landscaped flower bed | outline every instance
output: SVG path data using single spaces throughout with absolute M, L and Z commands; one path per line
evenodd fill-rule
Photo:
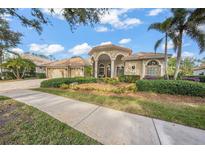
M 186 76 L 182 77 L 182 80 L 186 80 L 198 82 L 205 82 L 205 76 L 201 75 L 197 76 Z
M 164 93 L 176 95 L 183 95 L 196 96 L 205 97 L 205 84 L 196 82 L 189 81 L 175 80 L 138 80 L 136 83 L 137 90 L 140 91 L 147 91 L 159 93 Z

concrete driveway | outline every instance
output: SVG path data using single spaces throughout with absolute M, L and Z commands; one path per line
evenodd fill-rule
M 21 90 L 17 89 L 19 90 L 15 90 L 0 92 L 0 95 L 8 96 L 16 100 L 32 106 L 44 112 L 76 129 L 93 138 L 104 144 L 205 144 L 205 130 L 198 129 L 177 124 L 160 120 L 137 115 L 119 111 L 107 108 L 100 106 L 79 101 L 59 96 L 41 92 L 29 90 Z
M 40 87 L 41 80 L 42 81 L 46 79 L 34 79 L 32 80 L 28 80 L 12 81 L 4 81 L 0 82 L 0 92 L 5 91 L 13 90 L 18 89 L 27 89 L 36 88 Z

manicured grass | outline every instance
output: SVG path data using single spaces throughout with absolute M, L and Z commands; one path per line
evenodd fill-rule
M 2 96 L 0 96 L 0 144 L 81 144 L 101 144 L 93 139 L 83 134 L 63 123 L 53 118 L 47 114 L 40 111 L 30 106 L 24 104 Z
M 153 101 L 134 98 L 132 97 L 112 96 L 108 96 L 98 95 L 87 93 L 82 93 L 78 91 L 64 90 L 60 89 L 44 88 L 37 88 L 39 89 L 34 89 L 40 91 L 54 94 L 79 100 L 82 101 L 95 104 L 100 105 L 118 110 L 119 110 L 136 114 L 144 115 L 150 117 L 156 118 L 185 125 L 199 128 L 204 129 L 205 129 L 205 104 L 184 104 L 176 103 L 158 102 L 157 100 L 153 100 Z

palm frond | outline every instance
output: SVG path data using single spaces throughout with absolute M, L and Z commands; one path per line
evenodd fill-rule
M 193 40 L 196 42 L 200 49 L 200 53 L 203 53 L 201 52 L 205 51 L 205 35 L 203 31 L 198 28 L 198 26 L 194 25 L 189 25 L 188 29 L 186 31 L 187 35 Z
M 164 38 L 165 37 L 162 38 L 158 40 L 157 41 L 155 44 L 154 48 L 155 54 L 158 48 L 162 42 Z
M 152 30 L 150 29 L 155 30 L 156 30 L 160 32 L 164 32 L 164 30 L 162 28 L 162 24 L 160 23 L 155 23 L 151 24 L 148 28 L 148 30 Z
M 191 21 L 192 23 L 197 25 L 204 24 L 205 24 L 205 9 L 203 8 L 197 8 L 199 9 L 195 9 L 195 10 L 191 12 L 191 14 L 188 19 L 189 24 Z

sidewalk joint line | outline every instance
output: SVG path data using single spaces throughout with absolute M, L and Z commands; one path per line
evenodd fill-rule
M 90 116 L 92 115 L 90 114 L 92 114 L 101 107 L 99 106 L 96 107 L 96 108 L 83 118 L 77 123 L 73 126 L 75 128 L 77 126 L 86 119 Z
M 159 133 L 158 132 L 154 121 L 153 118 L 151 118 L 156 132 L 157 136 L 159 140 L 160 145 L 162 145 L 159 135 Z

